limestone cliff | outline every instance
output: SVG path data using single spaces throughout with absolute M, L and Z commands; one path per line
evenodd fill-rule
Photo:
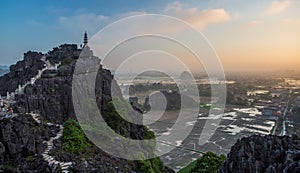
M 81 51 L 76 45 L 65 44 L 57 47 L 45 54 L 30 51 L 24 54 L 24 60 L 18 62 L 10 67 L 10 72 L 0 78 L 0 93 L 3 97 L 8 92 L 13 92 L 19 89 L 20 91 L 15 94 L 12 104 L 14 111 L 18 115 L 13 118 L 0 120 L 0 167 L 7 171 L 16 172 L 59 172 L 58 165 L 64 165 L 64 163 L 72 163 L 71 167 L 60 167 L 72 172 L 141 172 L 142 162 L 134 161 L 130 161 L 110 156 L 93 145 L 91 153 L 88 157 L 76 155 L 62 150 L 60 139 L 56 139 L 59 130 L 58 126 L 62 125 L 69 119 L 76 119 L 72 101 L 72 78 L 76 62 Z M 110 92 L 111 84 L 114 80 L 109 70 L 105 69 L 100 66 L 96 84 L 96 93 L 98 104 L 102 112 L 112 99 Z M 120 134 L 127 134 L 134 139 L 143 139 L 147 136 L 145 127 L 144 126 L 123 122 Z M 173 172 L 166 168 L 164 168 L 165 172 Z M 55 68 L 44 68 L 51 65 Z M 116 87 L 117 93 L 121 90 Z M 34 113 L 39 114 L 37 119 Z M 56 123 L 56 127 L 51 125 Z
M 249 137 L 245 137 L 235 143 L 227 157 L 227 159 L 224 164 L 219 173 L 238 173 L 242 172 L 253 173 L 271 173 L 280 172 L 289 173 L 300 172 L 300 139 L 295 136 L 290 137 L 286 136 L 271 136 L 273 135 L 266 136 L 254 135 Z

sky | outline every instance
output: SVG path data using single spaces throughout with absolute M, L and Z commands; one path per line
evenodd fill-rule
M 93 0 L 87 1 L 45 0 L 41 1 L 37 0 L 18 1 L 14 0 L 4 0 L 0 2 L 0 18 L 2 23 L 0 30 L 0 64 L 5 65 L 9 65 L 14 63 L 23 58 L 23 54 L 29 50 L 45 52 L 50 50 L 54 47 L 64 43 L 70 43 L 81 44 L 84 31 L 88 30 L 88 35 L 92 36 L 104 27 L 109 24 L 125 17 L 141 14 L 160 14 L 169 15 L 184 20 L 202 32 L 216 50 L 225 71 L 254 71 L 289 70 L 300 70 L 300 13 L 298 12 L 300 8 L 300 1 L 294 0 L 282 0 L 278 1 L 264 0 L 254 0 L 250 1 L 242 0 L 209 0 L 205 1 L 187 0 L 183 1 L 159 0 L 144 1 L 136 0 L 115 0 L 105 1 Z

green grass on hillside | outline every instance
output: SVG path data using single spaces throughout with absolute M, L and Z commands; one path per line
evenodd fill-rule
M 179 171 L 178 173 L 190 173 L 192 169 L 196 166 L 197 160 L 196 160 L 192 162 L 188 165 Z

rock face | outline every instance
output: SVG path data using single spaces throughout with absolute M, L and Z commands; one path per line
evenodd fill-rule
M 41 61 L 42 55 L 42 53 L 41 53 L 29 51 L 28 52 L 24 54 L 24 60 L 22 61 L 17 62 L 15 65 L 11 65 L 10 68 L 10 72 L 6 74 L 0 78 L 0 95 L 5 96 L 7 92 L 11 92 L 15 91 L 16 88 L 17 90 L 18 85 L 22 85 L 24 84 L 37 74 L 39 69 L 41 69 L 44 67 L 44 63 Z
M 37 111 L 41 114 L 43 118 L 52 122 L 61 124 L 62 123 L 69 118 L 75 118 L 72 100 L 72 77 L 75 66 L 76 61 L 74 60 L 78 59 L 80 53 L 80 49 L 77 49 L 77 46 L 69 45 L 63 45 L 58 48 L 55 48 L 47 54 L 45 55 L 47 60 L 54 64 L 61 63 L 57 70 L 47 70 L 43 72 L 40 79 L 36 81 L 34 85 L 30 85 L 25 88 L 24 94 L 16 96 L 17 103 L 14 108 L 19 112 L 33 112 Z M 100 98 L 101 106 L 105 107 L 106 104 L 111 100 L 110 89 L 111 83 L 115 81 L 109 70 L 104 69 L 103 70 L 101 64 L 99 69 L 100 75 L 98 75 L 96 92 Z M 12 80 L 12 83 L 18 83 L 19 80 L 16 81 Z M 13 90 L 17 87 L 11 87 L 11 90 Z M 33 72 L 32 76 L 35 72 Z
M 77 45 L 70 45 L 66 44 L 57 47 L 45 54 L 34 52 L 27 52 L 24 56 L 24 60 L 10 67 L 10 73 L 0 77 L 0 94 L 4 95 L 8 92 L 12 92 L 16 90 L 19 85 L 23 85 L 37 75 L 39 70 L 45 68 L 45 61 L 49 61 L 52 65 L 60 63 L 57 69 L 45 70 L 40 77 L 32 84 L 27 85 L 22 93 L 15 95 L 15 101 L 13 107 L 14 111 L 20 116 L 10 119 L 0 121 L 0 172 L 4 166 L 6 171 L 15 172 L 53 172 L 53 167 L 51 167 L 43 159 L 41 155 L 44 151 L 46 147 L 42 142 L 56 135 L 53 131 L 57 133 L 58 129 L 50 129 L 42 124 L 49 122 L 61 125 L 69 118 L 76 119 L 72 101 L 72 79 L 76 61 L 80 55 L 81 49 L 77 49 Z M 92 158 L 83 158 L 67 152 L 63 150 L 60 139 L 54 141 L 55 150 L 52 154 L 57 160 L 74 163 L 71 172 L 140 172 L 141 164 L 136 161 L 130 161 L 110 156 L 94 146 L 91 150 Z M 96 87 L 95 91 L 99 107 L 104 109 L 108 103 L 112 98 L 110 90 L 112 83 L 116 83 L 113 78 L 110 71 L 105 69 L 100 66 L 96 82 Z M 144 126 L 124 123 L 122 129 L 128 132 L 133 139 L 144 139 L 146 135 Z M 39 124 L 30 117 L 26 119 L 26 113 L 35 112 L 39 113 L 42 123 Z M 121 92 L 119 87 L 115 88 L 116 95 Z M 168 172 L 173 172 L 172 170 L 164 169 Z
M 75 61 L 79 57 L 80 51 L 76 45 L 63 45 L 58 48 L 54 48 L 53 50 L 42 56 L 46 57 L 46 61 L 47 60 L 53 64 L 61 63 L 62 65 L 56 70 L 47 70 L 43 72 L 40 79 L 37 80 L 34 85 L 29 85 L 24 89 L 24 94 L 20 95 L 16 95 L 16 102 L 15 109 L 19 112 L 34 112 L 36 111 L 40 113 L 44 119 L 48 120 L 55 123 L 61 123 L 68 118 L 75 118 L 74 113 L 72 106 L 71 91 L 72 77 Z M 31 76 L 37 73 L 33 71 Z
M 55 134 L 57 129 L 48 127 L 43 125 L 37 126 L 36 122 L 28 115 L 20 115 L 12 119 L 8 119 L 0 121 L 0 164 L 1 170 L 12 172 L 31 172 L 35 171 L 40 172 L 50 172 L 47 162 L 44 161 L 40 155 L 44 151 L 45 147 L 43 143 L 44 140 L 47 140 Z
M 232 146 L 231 150 L 227 157 L 227 159 L 221 168 L 220 173 L 237 173 L 241 172 L 258 173 L 271 173 L 280 172 L 289 173 L 300 172 L 300 139 L 296 136 L 289 137 L 287 136 L 279 137 L 281 136 L 265 136 L 253 135 L 255 136 L 246 137 L 238 140 L 234 146 Z

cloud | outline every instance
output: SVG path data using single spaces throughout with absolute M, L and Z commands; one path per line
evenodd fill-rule
M 300 26 L 300 19 L 283 19 L 281 22 L 282 25 L 289 26 Z
M 83 13 L 71 16 L 60 16 L 58 19 L 59 24 L 65 28 L 66 28 L 75 32 L 83 32 L 83 31 L 88 29 L 89 33 L 94 33 L 98 31 L 108 24 L 109 24 L 122 18 L 135 15 L 144 14 L 146 12 L 134 11 L 126 13 L 118 14 L 112 16 L 108 16 L 100 15 L 93 13 Z
M 58 18 L 58 21 L 60 25 L 69 29 L 76 31 L 78 30 L 82 32 L 82 31 L 87 30 L 94 32 L 97 28 L 102 26 L 104 22 L 110 18 L 107 16 L 99 15 L 91 13 L 87 13 L 89 14 L 81 14 L 73 16 L 65 17 L 67 16 L 62 16 Z
M 37 27 L 42 26 L 42 23 L 33 19 L 29 19 L 31 20 L 26 21 L 26 24 L 33 27 Z
M 267 11 L 267 14 L 270 15 L 278 14 L 283 12 L 290 6 L 291 2 L 290 0 L 286 0 L 282 1 L 276 1 L 272 2 L 270 6 Z
M 263 23 L 262 21 L 254 20 L 252 21 L 251 21 L 246 25 L 253 27 L 257 26 Z
M 212 9 L 200 11 L 196 8 L 187 8 L 182 4 L 179 2 L 173 2 L 175 3 L 168 4 L 164 10 L 165 13 L 184 20 L 188 22 L 196 27 L 201 30 L 205 29 L 208 25 L 213 24 L 225 22 L 230 20 L 231 16 L 223 9 Z
M 70 11 L 70 9 L 66 8 L 51 7 L 48 7 L 47 10 L 47 12 L 51 14 L 51 15 L 55 14 L 53 15 L 61 15 Z
M 185 5 L 179 2 L 175 2 L 166 5 L 165 8 L 161 8 L 161 12 L 167 15 L 177 17 L 189 23 L 200 30 L 204 29 L 211 24 L 215 24 L 225 22 L 230 20 L 233 18 L 223 9 L 216 9 L 200 10 L 196 8 L 191 8 L 185 7 Z M 83 32 L 84 30 L 88 30 L 89 33 L 92 34 L 98 31 L 108 24 L 109 24 L 125 17 L 143 14 L 147 14 L 147 12 L 141 11 L 133 11 L 125 13 L 116 14 L 111 16 L 106 16 L 93 13 L 87 13 L 83 11 L 71 16 L 61 16 L 58 18 L 58 22 L 63 28 L 67 29 L 76 34 Z M 165 32 L 178 32 L 181 28 L 172 27 L 174 28 L 168 27 L 168 23 L 164 24 L 158 19 L 155 21 L 151 21 L 159 26 L 153 26 L 148 30 L 155 31 L 155 28 L 159 28 L 161 31 L 161 25 L 165 25 Z M 134 29 L 134 26 L 130 27 Z M 137 25 L 136 28 L 140 28 Z M 147 21 L 144 22 L 148 23 Z
M 210 24 L 217 23 L 225 22 L 229 20 L 230 20 L 231 16 L 223 9 L 213 9 L 200 11 L 196 8 L 185 8 L 184 5 L 179 2 L 173 2 L 175 3 L 168 4 L 165 9 L 164 11 L 166 14 L 174 16 L 182 19 L 190 23 L 200 29 L 203 29 Z

